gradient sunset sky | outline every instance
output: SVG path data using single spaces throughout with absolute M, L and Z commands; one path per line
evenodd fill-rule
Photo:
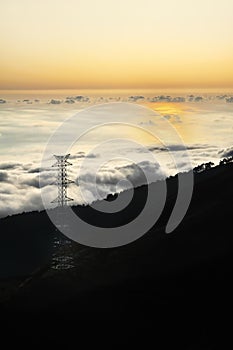
M 0 89 L 31 89 L 134 88 L 233 88 L 233 0 L 227 0 L 71 0 L 2 0 L 0 15 L 0 54 Z

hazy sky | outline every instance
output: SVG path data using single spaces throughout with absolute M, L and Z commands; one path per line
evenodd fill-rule
M 97 88 L 139 88 L 182 87 L 233 87 L 233 0 L 90 0 L 2 0 L 0 15 L 0 89 Z

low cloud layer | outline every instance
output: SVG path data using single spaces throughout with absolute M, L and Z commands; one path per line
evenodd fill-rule
M 96 176 L 92 169 L 87 169 L 77 176 L 71 166 L 69 169 L 69 177 L 76 182 L 76 185 L 72 185 L 69 191 L 70 196 L 74 198 L 74 203 L 79 204 L 92 202 L 99 198 L 96 194 L 96 189 L 101 198 L 105 197 L 110 193 L 120 192 L 125 189 L 139 186 L 145 183 L 163 179 L 167 176 L 174 174 L 174 164 L 168 162 L 168 158 L 164 158 L 164 164 L 158 162 L 152 163 L 146 160 L 135 163 L 123 165 L 106 166 L 103 158 L 103 167 L 100 168 Z M 41 168 L 35 162 L 27 163 L 11 162 L 0 163 L 0 217 L 26 211 L 37 210 L 43 209 L 41 194 L 41 190 L 48 192 L 50 194 L 48 208 L 52 199 L 56 198 L 57 193 L 56 184 L 56 170 L 51 168 L 45 169 Z M 156 160 L 158 154 L 162 157 L 168 153 L 179 154 L 177 166 L 177 171 L 189 171 L 190 163 L 187 157 L 186 149 L 189 153 L 193 166 L 212 160 L 233 155 L 233 148 L 229 148 L 219 151 L 215 146 L 206 144 L 193 144 L 186 147 L 182 145 L 171 145 L 167 147 L 154 146 L 148 147 L 148 150 L 154 154 Z M 90 157 L 90 162 L 99 160 L 100 155 L 94 153 L 86 154 L 82 151 L 70 156 L 75 167 L 78 161 Z M 79 186 L 85 190 L 85 201 L 80 195 L 79 190 Z M 134 151 L 140 153 L 141 149 L 134 149 Z M 51 166 L 54 161 L 51 160 Z M 167 164 L 165 168 L 162 165 Z
M 55 106 L 61 105 L 90 104 L 95 103 L 120 102 L 145 103 L 145 102 L 160 103 L 186 103 L 184 102 L 196 103 L 212 101 L 219 101 L 227 103 L 233 103 L 233 96 L 225 94 L 219 95 L 211 95 L 205 96 L 192 94 L 190 95 L 187 94 L 179 96 L 167 95 L 145 96 L 143 95 L 119 96 L 88 96 L 84 95 L 64 96 L 60 98 L 55 97 L 50 99 L 40 98 L 23 98 L 25 99 L 0 98 L 0 104 L 4 105 L 15 103 L 20 107 L 20 104 L 27 105 L 37 105 L 44 104 L 57 105 Z
M 143 147 L 125 149 L 123 156 L 130 159 L 131 153 L 141 154 L 141 158 L 133 164 L 109 167 L 100 170 L 97 176 L 97 182 L 100 192 L 106 194 L 127 188 L 131 182 L 135 187 L 143 183 L 143 174 L 140 169 L 144 169 L 150 177 L 155 174 L 158 179 L 165 173 L 169 175 L 179 171 L 185 171 L 189 165 L 186 152 L 187 149 L 193 167 L 205 162 L 213 161 L 216 165 L 221 158 L 233 156 L 232 141 L 232 119 L 233 111 L 232 96 L 224 94 L 215 96 L 194 94 L 174 96 L 165 95 L 149 96 L 139 94 L 123 96 L 89 96 L 76 94 L 72 96 L 49 95 L 43 96 L 35 95 L 15 97 L 0 96 L 1 109 L 0 130 L 0 216 L 26 211 L 42 209 L 41 193 L 42 189 L 49 194 L 49 201 L 53 200 L 57 195 L 55 171 L 50 169 L 41 169 L 40 162 L 43 152 L 49 138 L 65 119 L 94 104 L 119 101 L 130 102 L 125 105 L 132 107 L 133 103 L 148 105 L 162 114 L 165 119 L 174 126 L 174 130 L 183 132 L 182 136 L 187 146 L 176 144 L 174 140 L 165 129 L 164 138 L 160 143 L 153 143 L 143 135 L 142 140 Z M 145 129 L 156 133 L 161 127 L 161 115 L 155 116 L 151 109 L 142 108 L 139 115 L 128 115 L 126 110 L 125 122 L 137 128 L 130 134 L 122 128 L 109 127 L 105 133 L 98 129 L 88 139 L 88 133 L 77 148 L 73 149 L 70 159 L 73 164 L 68 170 L 70 176 L 73 181 L 78 177 L 75 168 L 79 166 L 85 158 L 89 158 L 90 164 L 100 161 L 104 165 L 106 154 L 114 151 L 114 145 L 103 151 L 94 148 L 106 138 L 129 138 L 140 144 L 141 140 L 137 130 Z M 94 177 L 92 169 L 87 167 L 79 180 L 89 188 L 88 200 L 93 200 L 95 196 L 94 187 Z M 95 115 L 99 123 L 106 122 L 112 123 L 117 121 L 117 115 L 113 116 L 110 108 L 105 110 L 106 116 L 100 111 Z M 80 124 L 87 132 L 91 126 L 87 112 L 83 118 L 82 113 L 78 113 L 76 126 L 78 135 Z M 155 169 L 144 157 L 145 148 L 152 153 L 160 167 Z M 77 186 L 72 184 L 69 190 L 69 195 L 74 198 L 76 203 L 81 203 Z M 179 157 L 176 166 L 167 155 L 169 152 Z M 51 154 L 51 165 L 55 162 Z M 122 146 L 123 142 L 119 141 L 118 146 Z M 170 145 L 166 149 L 163 144 Z
M 110 170 L 104 169 L 100 171 L 96 174 L 87 171 L 76 178 L 76 183 L 81 189 L 84 193 L 86 202 L 90 203 L 98 199 L 107 197 L 108 193 L 113 193 L 120 192 L 126 189 L 133 188 L 140 186 L 147 183 L 160 180 L 165 178 L 166 176 L 158 164 L 152 163 L 148 161 L 145 161 L 138 164 L 131 164 L 123 166 L 117 166 Z
M 13 214 L 20 213 L 26 211 L 38 210 L 42 210 L 43 206 L 41 198 L 41 188 L 48 186 L 55 182 L 55 178 L 54 173 L 43 171 L 40 174 L 40 182 L 39 179 L 39 173 L 34 171 L 33 167 L 28 169 L 28 165 L 23 163 L 16 163 L 12 162 L 6 163 L 5 162 L 0 164 L 0 169 L 5 169 L 0 171 L 0 217 L 2 217 Z

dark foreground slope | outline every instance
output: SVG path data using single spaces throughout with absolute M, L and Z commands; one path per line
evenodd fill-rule
M 232 232 L 233 164 L 228 164 L 196 175 L 192 202 L 184 220 L 171 235 L 164 234 L 164 228 L 175 201 L 177 192 L 177 178 L 168 179 L 168 200 L 162 216 L 152 229 L 140 239 L 126 246 L 112 249 L 101 249 L 87 248 L 73 243 L 74 268 L 66 271 L 57 271 L 46 268 L 38 272 L 1 302 L 1 313 L 4 329 L 20 338 L 39 340 L 43 338 L 48 338 L 59 341 L 73 339 L 80 343 L 84 336 L 83 327 L 91 334 L 98 329 L 103 339 L 110 331 L 116 341 L 122 333 L 130 335 L 133 342 L 143 330 L 147 332 L 145 340 L 152 336 L 154 347 L 159 349 L 170 348 L 178 345 L 180 349 L 225 349 L 227 340 L 231 342 L 233 301 L 232 277 L 233 273 L 233 239 Z M 51 237 L 54 231 L 44 212 L 21 215 L 1 220 L 1 248 L 5 255 L 14 256 L 15 264 L 6 264 L 10 275 L 19 278 L 30 275 L 40 264 L 45 267 L 50 255 Z M 85 219 L 106 227 L 123 223 L 137 214 L 146 196 L 147 187 L 143 186 L 135 190 L 134 204 L 120 216 L 111 217 L 95 215 L 91 208 L 73 208 Z M 19 238 L 12 254 L 6 233 L 12 235 L 11 242 L 13 246 L 17 231 L 18 236 L 24 231 L 23 242 Z M 12 266 L 25 260 L 17 273 Z M 37 259 L 31 257 L 37 251 Z

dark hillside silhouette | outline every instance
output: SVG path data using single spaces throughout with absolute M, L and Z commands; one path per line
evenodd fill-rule
M 110 325 L 115 329 L 121 327 L 143 329 L 151 329 L 155 344 L 163 344 L 162 350 L 167 345 L 179 345 L 179 349 L 206 349 L 223 348 L 232 326 L 233 289 L 232 284 L 233 259 L 232 212 L 233 184 L 233 162 L 228 162 L 214 168 L 208 167 L 208 171 L 195 172 L 195 180 L 193 198 L 185 218 L 172 234 L 165 235 L 164 229 L 177 196 L 177 176 L 167 179 L 168 194 L 165 208 L 159 220 L 145 236 L 130 244 L 119 248 L 109 249 L 97 249 L 84 247 L 76 243 L 72 245 L 75 268 L 65 271 L 55 271 L 46 268 L 51 255 L 51 245 L 54 229 L 45 212 L 18 215 L 0 220 L 1 230 L 0 238 L 1 260 L 1 273 L 5 280 L 9 277 L 19 278 L 23 281 L 25 277 L 32 275 L 32 279 L 1 302 L 1 311 L 4 316 L 4 325 L 21 337 L 25 335 L 21 330 L 27 328 L 27 336 L 37 336 L 36 330 L 40 329 L 40 337 L 51 337 L 57 327 L 62 327 L 64 334 L 68 332 L 74 338 L 78 336 L 77 324 L 95 323 L 96 327 Z M 141 209 L 147 193 L 147 186 L 141 186 L 135 190 L 133 202 L 121 215 L 95 214 L 90 207 L 72 207 L 85 220 L 107 227 L 114 225 L 124 224 L 129 218 L 133 219 Z M 40 266 L 44 268 L 33 277 L 33 272 Z

